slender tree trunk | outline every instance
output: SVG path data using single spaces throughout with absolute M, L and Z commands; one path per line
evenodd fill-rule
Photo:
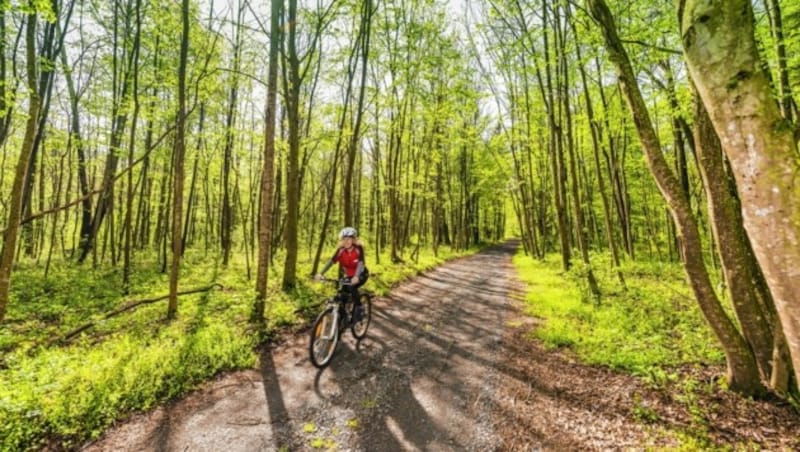
M 263 324 L 271 249 L 271 237 L 273 225 L 272 218 L 272 212 L 275 141 L 275 129 L 277 101 L 278 46 L 280 39 L 280 19 L 283 13 L 283 0 L 271 0 L 269 63 L 267 87 L 267 97 L 265 117 L 265 140 L 261 175 L 259 221 L 259 240 L 256 285 L 256 294 L 252 316 L 252 320 Z
M 769 0 L 765 2 L 770 19 L 770 27 L 773 38 L 775 42 L 777 58 L 778 76 L 779 81 L 778 86 L 780 99 L 779 100 L 782 115 L 786 120 L 791 122 L 795 120 L 797 107 L 793 98 L 787 63 L 786 47 L 783 30 L 783 22 L 781 9 L 779 0 Z
M 14 102 L 8 102 L 7 93 L 11 90 L 8 81 L 13 77 L 8 77 L 6 60 L 7 48 L 6 39 L 0 39 L 0 80 L 3 80 L 0 84 L 0 147 L 4 146 L 7 137 L 12 118 L 12 111 Z M 0 8 L 0 36 L 5 37 L 7 32 L 6 21 L 6 8 Z M 14 55 L 17 49 L 14 49 Z
M 176 137 L 174 159 L 174 190 L 172 216 L 172 258 L 170 272 L 170 288 L 167 317 L 171 319 L 175 318 L 178 309 L 177 298 L 180 263 L 182 252 L 182 242 L 181 231 L 183 199 L 184 173 L 185 137 L 186 121 L 186 76 L 187 58 L 189 43 L 189 0 L 182 0 L 182 33 L 178 74 L 178 103 Z
M 235 131 L 238 101 L 239 86 L 239 75 L 241 48 L 241 25 L 244 8 L 240 1 L 235 23 L 235 40 L 233 50 L 233 68 L 231 74 L 228 109 L 227 109 L 224 153 L 222 175 L 222 202 L 220 218 L 220 229 L 221 245 L 223 256 L 223 266 L 228 266 L 232 244 L 233 216 L 233 204 L 230 183 L 230 175 L 232 170 L 233 150 L 235 139 Z
M 299 198 L 300 185 L 299 178 L 300 125 L 299 121 L 300 83 L 299 61 L 296 47 L 297 41 L 297 0 L 289 0 L 287 21 L 288 31 L 288 48 L 287 57 L 288 73 L 286 102 L 287 106 L 289 136 L 288 171 L 286 185 L 286 199 L 287 205 L 285 238 L 286 248 L 286 255 L 282 286 L 284 290 L 292 290 L 296 285 L 296 270 L 298 254 Z
M 27 87 L 29 95 L 28 102 L 28 117 L 22 146 L 17 164 L 8 207 L 8 213 L 7 226 L 3 235 L 3 247 L 0 253 L 0 321 L 4 319 L 8 304 L 12 269 L 14 263 L 22 211 L 22 195 L 34 142 L 37 131 L 40 105 L 40 99 L 37 86 L 36 43 L 36 31 L 37 15 L 35 9 L 34 2 L 30 1 L 28 5 L 31 11 L 26 18 L 26 59 Z
M 800 381 L 800 241 L 800 188 L 796 179 L 800 169 L 800 162 L 792 124 L 783 117 L 773 100 L 768 79 L 762 69 L 754 38 L 754 18 L 751 3 L 745 0 L 710 3 L 681 0 L 678 14 L 687 65 L 731 165 L 740 193 L 744 226 L 773 297 L 791 355 L 796 380 Z
M 28 167 L 27 183 L 24 188 L 23 199 L 23 219 L 32 215 L 34 188 L 36 182 L 37 160 L 41 154 L 40 173 L 44 171 L 45 160 L 44 149 L 39 153 L 39 149 L 44 147 L 44 128 L 49 112 L 55 68 L 48 65 L 39 70 L 39 94 L 42 99 L 39 113 L 37 131 L 34 141 L 30 163 Z M 57 39 L 59 26 L 60 4 L 53 2 L 52 7 L 56 20 L 45 22 L 41 40 L 40 58 L 49 61 L 54 61 L 59 53 L 63 43 L 63 34 Z M 37 254 L 36 237 L 37 233 L 41 228 L 38 222 L 27 222 L 22 225 L 22 231 L 25 255 L 32 257 Z M 39 211 L 45 210 L 42 204 L 44 200 L 44 180 L 40 176 L 39 185 Z M 64 26 L 65 30 L 68 26 L 72 10 L 70 7 Z
M 554 96 L 556 89 L 554 85 L 551 67 L 553 64 L 551 60 L 548 29 L 550 25 L 549 13 L 550 5 L 543 5 L 543 40 L 545 64 L 545 71 L 548 105 L 547 111 L 550 137 L 551 168 L 554 186 L 554 195 L 562 262 L 562 268 L 567 271 L 571 266 L 571 245 L 567 214 L 568 204 L 566 193 L 566 170 L 563 157 L 563 128 L 556 111 L 556 100 Z M 560 80 L 556 80 L 556 85 L 560 84 Z M 552 28 L 556 29 L 555 20 Z
M 562 102 L 566 124 L 567 135 L 566 140 L 569 162 L 569 171 L 572 182 L 571 187 L 573 202 L 575 236 L 578 242 L 582 260 L 586 268 L 586 277 L 593 297 L 598 301 L 601 294 L 599 285 L 591 265 L 588 247 L 588 241 L 582 207 L 582 199 L 579 184 L 579 178 L 576 161 L 570 98 L 568 90 L 569 82 L 569 71 L 567 65 L 565 44 L 566 24 L 563 30 L 559 25 L 556 33 L 559 66 L 564 88 L 561 91 Z M 569 21 L 569 12 L 566 20 Z
M 357 104 L 355 111 L 355 120 L 352 129 L 352 134 L 348 144 L 346 168 L 343 191 L 344 209 L 344 221 L 346 225 L 356 226 L 353 205 L 354 199 L 352 187 L 353 183 L 353 170 L 360 140 L 360 132 L 363 114 L 367 75 L 367 66 L 369 54 L 372 16 L 374 12 L 371 0 L 364 0 L 362 4 L 361 26 L 357 40 L 356 47 L 361 52 L 361 79 Z M 348 88 L 349 94 L 352 84 L 352 76 Z
M 54 249 L 56 245 L 56 233 L 58 228 L 59 218 L 59 214 L 57 210 L 53 215 L 52 224 L 49 241 L 49 246 L 44 273 L 44 277 L 47 278 Z M 55 182 L 53 208 L 58 207 L 60 204 L 61 194 L 63 182 L 64 168 L 65 168 L 64 161 L 69 152 L 69 141 L 68 139 L 67 152 L 61 156 L 58 168 L 58 175 Z
M 113 214 L 114 186 L 116 171 L 120 157 L 120 148 L 122 137 L 127 121 L 127 113 L 122 107 L 122 102 L 128 98 L 133 67 L 138 63 L 133 57 L 134 52 L 131 52 L 131 57 L 121 71 L 117 68 L 119 58 L 116 49 L 116 43 L 118 36 L 119 7 L 115 3 L 114 14 L 114 53 L 112 69 L 114 80 L 112 84 L 114 95 L 112 114 L 112 130 L 109 147 L 109 152 L 104 170 L 102 181 L 102 192 L 97 203 L 88 236 L 81 237 L 81 252 L 77 261 L 83 262 L 88 256 L 100 231 L 101 226 L 105 218 L 109 213 Z M 117 94 L 117 77 L 122 74 L 121 90 Z
M 604 149 L 604 158 L 608 169 L 609 181 L 611 188 L 612 197 L 619 222 L 622 239 L 623 244 L 626 252 L 631 259 L 634 259 L 634 254 L 632 234 L 632 227 L 630 221 L 629 212 L 626 200 L 627 196 L 620 175 L 616 146 L 616 141 L 613 135 L 609 120 L 607 115 L 605 115 L 604 122 L 608 142 L 607 153 Z M 603 111 L 609 111 L 609 107 L 601 77 L 602 72 L 599 59 L 595 59 L 596 70 L 598 82 L 597 83 Z
M 362 11 L 362 21 L 359 31 L 348 60 L 347 73 L 347 85 L 338 126 L 337 140 L 334 149 L 334 155 L 329 174 L 325 181 L 328 188 L 327 195 L 327 200 L 325 204 L 319 239 L 312 266 L 312 275 L 317 272 L 321 257 L 322 250 L 326 240 L 331 213 L 333 209 L 337 177 L 339 170 L 339 161 L 342 150 L 346 122 L 352 101 L 352 93 L 359 53 L 363 53 L 367 51 L 363 48 L 363 35 L 369 32 L 369 24 L 364 22 L 370 20 L 371 16 Z M 351 127 L 353 135 L 345 152 L 346 158 L 343 192 L 343 197 L 345 225 L 354 226 L 352 179 L 358 141 L 357 137 L 360 127 L 363 104 L 365 81 L 366 59 L 362 63 L 362 72 L 361 87 L 356 114 L 355 126 Z
M 595 116 L 594 111 L 594 107 L 589 89 L 585 70 L 583 64 L 578 64 L 579 73 L 580 73 L 586 108 L 587 117 L 589 122 L 595 168 L 599 192 L 603 209 L 603 217 L 607 241 L 612 255 L 612 261 L 618 278 L 623 288 L 626 288 L 626 283 L 621 269 L 618 246 L 616 240 L 613 229 L 610 205 L 600 160 L 600 155 L 602 143 L 602 127 L 599 121 Z M 582 61 L 580 50 L 580 44 L 576 48 L 578 62 Z M 576 30 L 574 24 L 574 19 L 570 23 L 575 34 Z
M 89 185 L 86 167 L 85 144 L 81 133 L 79 103 L 80 99 L 75 88 L 69 64 L 66 57 L 66 51 L 63 46 L 60 55 L 62 64 L 65 69 L 63 72 L 67 83 L 70 105 L 70 135 L 72 142 L 74 142 L 78 163 L 77 169 L 80 194 L 83 199 L 81 203 L 81 218 L 80 237 L 90 234 L 92 202 L 89 193 Z
M 702 246 L 697 227 L 688 200 L 685 196 L 676 177 L 671 171 L 662 153 L 659 140 L 652 125 L 646 105 L 639 89 L 627 54 L 618 35 L 613 17 L 604 0 L 586 0 L 592 15 L 601 27 L 609 57 L 614 64 L 625 99 L 631 111 L 651 171 L 672 215 L 681 238 L 680 242 L 684 265 L 690 283 L 701 309 L 724 351 L 728 366 L 728 383 L 732 390 L 751 395 L 759 394 L 763 391 L 754 357 L 742 337 L 724 311 L 710 281 L 703 259 Z
M 123 227 L 125 238 L 123 248 L 123 286 L 126 294 L 129 290 L 131 271 L 131 257 L 133 246 L 133 224 L 132 226 L 134 197 L 133 175 L 134 153 L 138 118 L 140 107 L 138 93 L 138 65 L 134 65 L 133 69 L 133 96 L 134 108 L 128 146 L 128 166 L 129 166 L 127 178 L 128 184 L 127 189 L 126 208 Z M 138 61 L 138 56 L 140 44 L 141 16 L 141 1 L 137 0 L 135 8 L 136 10 L 136 27 L 133 46 L 133 61 Z

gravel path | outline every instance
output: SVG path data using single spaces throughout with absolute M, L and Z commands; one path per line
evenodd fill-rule
M 375 300 L 372 323 L 366 338 L 357 343 L 348 331 L 343 337 L 332 363 L 325 370 L 314 369 L 307 357 L 307 334 L 302 334 L 261 355 L 261 370 L 236 372 L 210 383 L 183 400 L 135 417 L 113 429 L 99 441 L 85 447 L 85 451 L 175 451 L 196 450 L 237 451 L 330 449 L 360 451 L 389 450 L 493 450 L 499 442 L 492 427 L 490 404 L 496 391 L 498 350 L 509 309 L 509 292 L 514 282 L 511 258 L 516 246 L 510 243 L 450 262 L 395 288 L 388 297 Z
M 262 354 L 260 369 L 230 373 L 207 384 L 184 399 L 133 418 L 108 432 L 100 441 L 86 446 L 85 451 L 300 451 L 323 450 L 352 451 L 517 451 L 697 449 L 800 450 L 800 418 L 787 403 L 776 400 L 751 401 L 721 388 L 716 382 L 726 370 L 716 367 L 678 369 L 681 379 L 659 389 L 627 374 L 577 362 L 568 350 L 547 350 L 529 337 L 538 320 L 521 314 L 517 280 L 510 260 L 517 246 L 511 242 L 445 264 L 402 285 L 374 303 L 372 324 L 366 337 L 358 343 L 347 331 L 329 368 L 317 371 L 307 357 L 308 334 L 299 334 Z M 695 381 L 691 392 L 683 381 Z

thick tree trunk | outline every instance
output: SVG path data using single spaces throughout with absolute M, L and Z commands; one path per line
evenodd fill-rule
M 752 269 L 759 264 L 750 259 L 749 247 L 743 226 L 738 204 L 729 191 L 728 177 L 725 173 L 723 154 L 720 143 L 705 109 L 698 99 L 694 107 L 696 149 L 700 170 L 707 196 L 710 221 L 719 252 L 725 279 L 737 317 L 742 328 L 743 334 L 753 352 L 761 374 L 762 381 L 769 381 L 772 371 L 772 353 L 773 343 L 772 320 L 774 316 L 762 309 L 758 299 L 757 277 Z M 772 306 L 772 299 L 765 301 Z
M 730 389 L 747 394 L 757 394 L 763 391 L 754 358 L 746 343 L 724 311 L 711 283 L 703 260 L 702 247 L 696 223 L 689 204 L 676 177 L 671 171 L 661 151 L 661 146 L 640 91 L 627 53 L 617 33 L 613 17 L 604 0 L 586 0 L 594 18 L 600 24 L 610 59 L 614 63 L 624 97 L 630 109 L 651 171 L 672 215 L 680 237 L 681 254 L 684 259 L 684 266 L 691 285 L 701 309 L 724 351 L 728 366 L 728 381 Z
M 761 67 L 754 37 L 754 19 L 751 3 L 746 0 L 731 0 L 724 2 L 703 2 L 682 0 L 678 3 L 681 34 L 688 67 L 731 164 L 741 198 L 744 225 L 774 299 L 791 355 L 796 378 L 800 381 L 800 185 L 796 181 L 800 168 L 800 161 L 791 123 L 784 118 L 773 100 L 768 79 Z

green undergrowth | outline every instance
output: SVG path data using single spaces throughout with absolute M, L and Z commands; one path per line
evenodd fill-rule
M 223 371 L 254 367 L 260 338 L 269 337 L 282 327 L 296 328 L 306 323 L 330 287 L 299 276 L 298 289 L 289 295 L 278 290 L 282 258 L 277 256 L 270 275 L 270 297 L 267 304 L 267 325 L 257 331 L 248 320 L 254 295 L 254 268 L 248 269 L 243 259 L 234 258 L 224 270 L 219 261 L 199 253 L 188 253 L 183 262 L 179 292 L 218 284 L 222 287 L 180 297 L 178 319 L 166 321 L 167 299 L 147 304 L 106 321 L 103 315 L 130 302 L 166 295 L 169 277 L 160 271 L 160 263 L 139 256 L 127 294 L 122 291 L 122 270 L 62 263 L 45 276 L 40 265 L 21 263 L 13 275 L 12 296 L 7 317 L 0 327 L 0 450 L 35 450 L 43 448 L 74 448 L 86 440 L 98 437 L 112 422 L 185 394 L 202 382 Z M 441 249 L 437 258 L 428 250 L 402 264 L 391 264 L 387 256 L 370 260 L 370 270 L 373 275 L 366 287 L 382 295 L 396 283 L 463 253 Z M 53 342 L 90 321 L 95 325 L 66 342 Z M 310 264 L 301 256 L 298 275 L 310 275 Z
M 657 435 L 675 444 L 674 450 L 758 450 L 754 444 L 746 443 L 729 444 L 721 443 L 710 434 L 717 392 L 726 388 L 722 371 L 717 378 L 709 376 L 708 367 L 724 368 L 725 358 L 716 338 L 707 324 L 694 297 L 680 263 L 647 261 L 623 263 L 621 270 L 626 283 L 624 288 L 612 266 L 608 255 L 592 255 L 593 270 L 601 289 L 601 296 L 597 300 L 590 294 L 586 267 L 578 261 L 568 273 L 561 270 L 560 255 L 549 255 L 542 262 L 520 253 L 514 257 L 514 264 L 527 288 L 524 307 L 525 313 L 539 319 L 538 326 L 530 334 L 552 348 L 563 347 L 573 351 L 582 362 L 604 366 L 635 375 L 651 387 L 662 389 L 689 414 L 686 425 L 662 423 L 659 408 L 645 403 L 634 393 L 630 415 L 641 423 L 656 426 Z M 723 306 L 732 318 L 730 302 L 723 299 Z
M 652 383 L 659 385 L 675 378 L 670 369 L 689 364 L 715 364 L 724 362 L 724 357 L 703 317 L 687 283 L 680 263 L 632 262 L 624 264 L 622 271 L 626 284 L 624 288 L 604 255 L 593 256 L 593 268 L 601 289 L 599 301 L 591 297 L 586 277 L 586 268 L 578 263 L 568 272 L 562 272 L 560 256 L 550 254 L 543 262 L 518 253 L 513 260 L 520 276 L 528 287 L 525 308 L 527 314 L 543 319 L 542 326 L 532 332 L 549 347 L 569 347 L 585 362 L 627 371 L 643 377 Z

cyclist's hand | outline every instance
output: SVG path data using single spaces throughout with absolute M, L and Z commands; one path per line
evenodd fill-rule
M 314 277 L 315 280 L 319 281 L 323 281 L 325 279 L 323 275 L 318 273 Z
M 357 285 L 359 283 L 359 279 L 358 276 L 355 276 L 351 278 L 350 283 L 353 285 Z

